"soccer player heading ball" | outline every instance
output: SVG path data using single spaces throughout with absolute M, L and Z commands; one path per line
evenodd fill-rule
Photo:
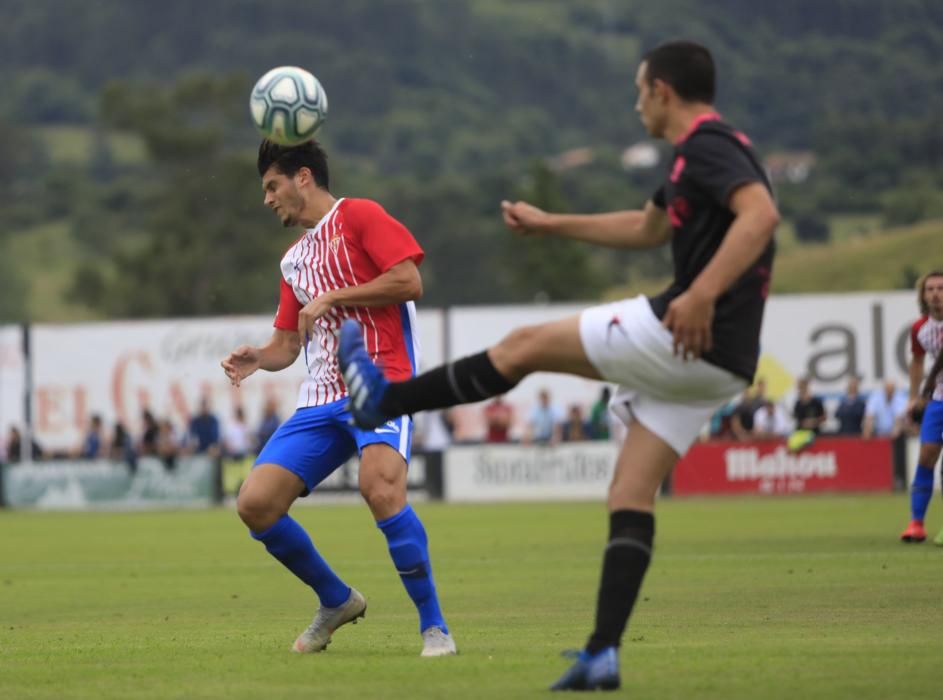
M 426 533 L 419 518 L 406 501 L 406 471 L 410 454 L 412 420 L 396 417 L 370 429 L 353 428 L 346 407 L 347 388 L 341 378 L 336 358 L 339 328 L 345 319 L 358 319 L 370 357 L 381 362 L 392 381 L 414 376 L 419 359 L 415 331 L 415 300 L 422 295 L 422 283 L 418 268 L 425 254 L 408 230 L 375 202 L 366 199 L 336 198 L 330 193 L 326 155 L 315 141 L 288 148 L 264 140 L 257 155 L 265 202 L 287 227 L 302 227 L 305 231 L 281 258 L 280 299 L 271 340 L 263 347 L 240 346 L 220 363 L 235 387 L 259 369 L 277 371 L 292 365 L 303 348 L 308 372 L 301 386 L 295 414 L 280 427 L 264 447 L 238 495 L 238 515 L 270 554 L 315 591 L 321 603 L 313 622 L 294 642 L 294 652 L 317 652 L 326 648 L 335 629 L 364 615 L 367 603 L 361 594 L 343 581 L 318 553 L 306 531 L 287 513 L 295 499 L 311 490 L 358 451 L 360 455 L 360 489 L 387 541 L 390 555 L 419 614 L 424 656 L 454 655 L 456 649 L 441 612 L 431 570 Z
M 377 426 L 397 416 L 481 400 L 506 393 L 530 373 L 551 370 L 620 384 L 611 405 L 629 427 L 609 490 L 610 532 L 604 554 L 594 630 L 573 666 L 552 686 L 559 691 L 619 688 L 618 647 L 652 555 L 655 499 L 660 485 L 714 411 L 751 384 L 758 360 L 759 336 L 774 254 L 773 236 L 779 217 L 767 177 L 747 137 L 725 122 L 713 108 L 715 73 L 710 51 L 692 42 L 671 42 L 647 52 L 637 70 L 637 109 L 648 133 L 673 143 L 675 151 L 664 181 L 642 210 L 591 215 L 550 214 L 523 202 L 502 202 L 504 222 L 516 233 L 560 236 L 618 248 L 650 248 L 671 243 L 675 277 L 664 293 L 589 308 L 580 315 L 556 322 L 518 329 L 488 351 L 459 360 L 406 381 L 388 381 L 373 364 L 359 324 L 348 320 L 341 330 L 340 362 L 351 393 L 352 413 L 361 427 Z

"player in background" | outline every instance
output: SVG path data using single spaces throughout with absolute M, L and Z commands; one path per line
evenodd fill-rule
M 521 234 L 552 235 L 620 248 L 649 248 L 671 243 L 675 278 L 667 290 L 652 298 L 639 297 L 587 309 L 577 317 L 517 330 L 489 350 L 437 368 L 406 382 L 388 382 L 370 360 L 357 323 L 346 322 L 341 332 L 340 362 L 351 389 L 352 412 L 360 425 L 379 425 L 391 416 L 482 400 L 508 392 L 524 377 L 536 371 L 561 372 L 619 384 L 612 406 L 629 427 L 609 490 L 609 539 L 604 552 L 594 631 L 572 667 L 551 687 L 557 691 L 619 688 L 618 648 L 653 552 L 655 499 L 659 487 L 713 413 L 752 383 L 758 359 L 760 331 L 774 253 L 773 235 L 779 219 L 766 175 L 747 137 L 724 122 L 712 107 L 715 80 L 713 59 L 707 49 L 691 42 L 673 42 L 657 47 L 643 57 L 636 78 L 638 112 L 649 134 L 674 144 L 675 152 L 665 181 L 642 211 L 621 211 L 589 215 L 550 214 L 523 202 L 502 204 L 505 223 Z
M 307 532 L 287 513 L 295 499 L 311 490 L 356 452 L 360 452 L 359 488 L 388 544 L 395 567 L 419 614 L 424 656 L 455 654 L 455 646 L 439 606 L 424 527 L 406 500 L 407 466 L 411 448 L 412 420 L 405 416 L 366 431 L 352 426 L 346 406 L 347 391 L 337 364 L 338 333 L 343 319 L 354 318 L 362 324 L 364 344 L 392 381 L 414 376 L 419 358 L 415 332 L 415 300 L 422 295 L 422 282 L 418 268 L 424 253 L 409 231 L 375 202 L 366 199 L 336 198 L 330 192 L 325 151 L 314 141 L 295 147 L 282 147 L 264 140 L 259 149 L 258 164 L 266 205 L 278 215 L 285 227 L 303 226 L 304 234 L 290 247 L 281 260 L 280 300 L 270 341 L 262 347 L 240 346 L 222 361 L 223 370 L 236 387 L 257 370 L 278 371 L 291 366 L 303 349 L 309 374 L 301 385 L 296 411 L 265 444 L 239 494 L 236 508 L 252 537 L 264 544 L 266 550 L 316 593 L 321 603 L 313 622 L 294 642 L 294 652 L 323 651 L 337 628 L 364 615 L 366 604 L 363 595 L 343 581 L 317 552 Z
M 919 307 L 922 315 L 913 325 L 911 330 L 910 399 L 907 412 L 908 417 L 915 410 L 923 409 L 920 432 L 920 447 L 917 464 L 911 487 L 911 521 L 899 538 L 904 542 L 922 542 L 926 540 L 924 518 L 932 497 L 935 465 L 939 459 L 943 442 L 943 376 L 936 376 L 932 385 L 928 382 L 926 398 L 920 396 L 920 387 L 923 380 L 925 359 L 928 355 L 933 364 L 943 349 L 943 271 L 931 271 L 919 279 L 917 286 Z M 943 528 L 934 540 L 936 544 L 943 546 Z

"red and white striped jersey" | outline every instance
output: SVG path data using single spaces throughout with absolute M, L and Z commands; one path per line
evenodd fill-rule
M 914 323 L 911 330 L 911 349 L 915 358 L 922 358 L 928 354 L 931 366 L 943 348 L 943 320 L 934 320 L 928 316 L 924 316 Z M 941 373 L 934 388 L 933 400 L 943 400 L 943 373 Z
M 424 257 L 424 252 L 406 227 L 387 213 L 378 203 L 365 199 L 341 198 L 314 228 L 307 229 L 302 237 L 288 249 L 281 262 L 280 302 L 273 326 L 283 330 L 297 330 L 299 312 L 307 303 L 327 291 L 363 284 L 372 280 L 408 258 L 419 265 Z M 344 398 L 347 394 L 336 358 L 339 330 L 344 318 L 354 318 L 362 324 L 367 349 L 390 380 L 401 380 L 414 376 L 419 360 L 419 350 L 414 302 L 381 307 L 336 307 L 315 322 L 313 334 L 304 345 L 308 375 L 299 390 L 298 408 L 324 405 Z

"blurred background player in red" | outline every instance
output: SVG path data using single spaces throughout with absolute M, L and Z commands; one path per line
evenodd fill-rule
M 924 360 L 929 356 L 931 363 L 935 363 L 943 348 L 943 271 L 935 270 L 923 275 L 917 283 L 918 300 L 921 316 L 912 326 L 911 337 L 910 389 L 907 414 L 922 410 L 919 455 L 911 487 L 911 521 L 899 537 L 904 542 L 923 542 L 926 538 L 924 519 L 932 496 L 935 465 L 939 459 L 943 442 L 943 373 L 928 377 L 928 385 L 924 393 L 927 397 L 921 397 L 920 389 L 924 376 Z M 934 540 L 937 545 L 943 545 L 943 528 Z

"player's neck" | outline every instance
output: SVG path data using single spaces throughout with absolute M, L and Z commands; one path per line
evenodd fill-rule
M 311 193 L 306 196 L 306 204 L 299 218 L 299 224 L 305 228 L 314 228 L 334 206 L 337 200 L 331 193 L 320 188 L 315 188 Z
M 665 133 L 665 139 L 670 143 L 676 143 L 690 132 L 696 121 L 707 115 L 715 113 L 715 109 L 712 105 L 704 103 L 682 103 L 669 118 Z

